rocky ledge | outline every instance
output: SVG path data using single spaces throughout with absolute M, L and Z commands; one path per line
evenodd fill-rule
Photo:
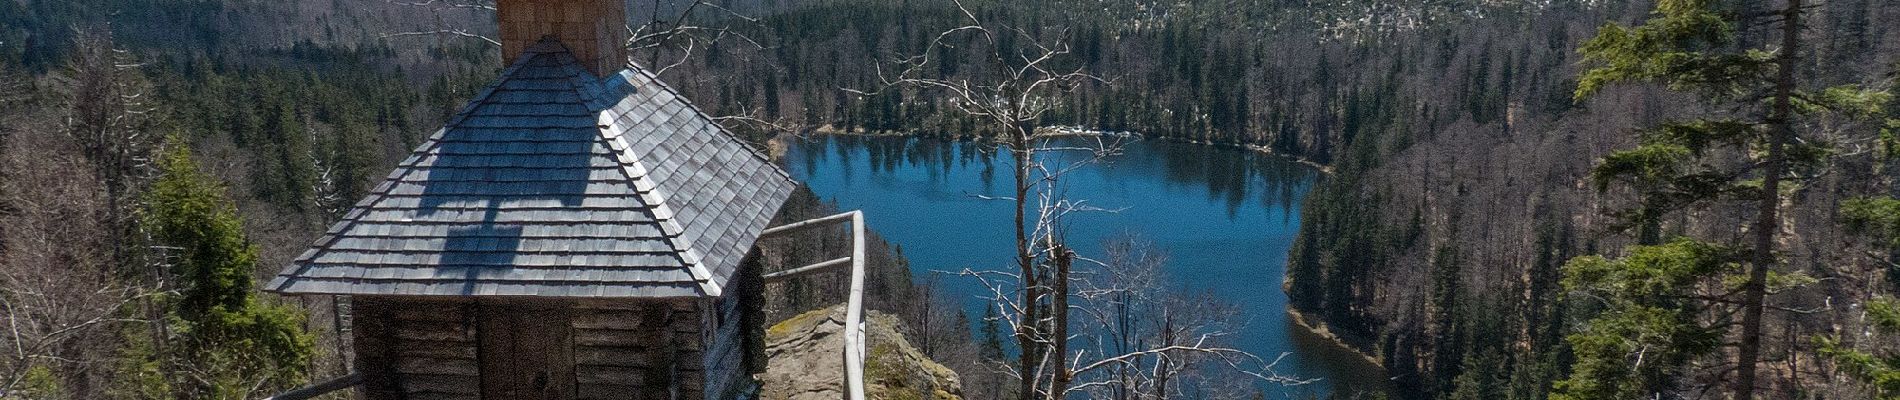
M 765 352 L 768 359 L 766 371 L 756 377 L 762 386 L 758 397 L 767 400 L 835 400 L 843 397 L 842 335 L 845 317 L 843 306 L 809 312 L 776 324 L 767 330 Z M 924 356 L 900 334 L 901 321 L 892 315 L 871 311 L 866 313 L 869 354 L 866 363 L 866 396 L 871 399 L 961 400 L 961 384 L 955 372 Z

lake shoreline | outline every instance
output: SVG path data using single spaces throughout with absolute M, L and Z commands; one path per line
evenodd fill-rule
M 1334 167 L 1313 161 L 1305 157 L 1280 153 L 1267 146 L 1243 143 L 1231 143 L 1158 136 L 1151 139 L 1174 142 L 1218 147 L 1238 148 L 1269 156 L 1284 158 L 1315 169 L 1319 173 L 1329 176 L 1334 174 Z M 872 137 L 925 137 L 914 134 L 896 131 L 851 130 L 840 129 L 828 124 L 805 130 L 811 135 Z M 1100 131 L 1078 130 L 1064 128 L 1048 137 L 1103 137 L 1117 135 Z M 781 140 L 801 138 L 809 135 L 799 134 L 788 135 L 780 134 L 769 141 L 773 157 L 777 157 L 786 145 L 780 144 Z M 1136 133 L 1126 133 L 1135 137 L 1150 140 L 1149 136 Z
M 1324 174 L 1305 162 L 1240 145 L 1208 145 L 1170 139 L 1133 141 L 1108 161 L 1080 170 L 1065 181 L 1073 192 L 1091 194 L 1090 200 L 1107 204 L 1140 204 L 1110 217 L 1079 218 L 1070 222 L 1070 238 L 1082 253 L 1099 252 L 1103 242 L 1118 235 L 1156 233 L 1154 249 L 1170 252 L 1167 279 L 1230 306 L 1250 319 L 1232 336 L 1232 347 L 1258 355 L 1284 354 L 1273 371 L 1311 383 L 1261 388 L 1272 398 L 1302 398 L 1333 393 L 1395 393 L 1379 361 L 1343 344 L 1357 338 L 1314 328 L 1319 321 L 1287 312 L 1287 298 L 1282 290 L 1262 290 L 1264 282 L 1278 289 L 1284 279 L 1285 257 L 1299 228 L 1301 201 Z M 1010 232 L 978 223 L 945 226 L 942 221 L 1007 221 L 1009 209 L 971 198 L 970 194 L 1000 195 L 996 182 L 1009 178 L 992 166 L 1008 163 L 1008 155 L 996 152 L 988 140 L 960 140 L 924 134 L 902 135 L 884 131 L 849 134 L 806 131 L 804 135 L 780 134 L 773 145 L 787 171 L 825 201 L 865 211 L 886 240 L 902 244 L 913 273 L 1012 255 Z M 981 293 L 972 282 L 945 284 L 945 293 L 960 298 Z M 1088 133 L 1069 129 L 1070 138 Z M 1104 138 L 1125 135 L 1106 131 Z
M 1286 309 L 1290 321 L 1305 330 L 1359 356 L 1367 362 L 1386 369 L 1385 361 L 1376 355 L 1368 354 L 1352 345 L 1342 337 L 1331 331 L 1326 323 L 1316 318 L 1310 316 L 1289 305 Z

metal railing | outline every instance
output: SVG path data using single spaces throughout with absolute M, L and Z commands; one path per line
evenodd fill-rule
M 836 215 L 798 222 L 767 229 L 761 233 L 760 239 L 841 222 L 849 221 L 852 232 L 852 256 L 822 262 L 801 267 L 765 274 L 762 278 L 768 283 L 778 282 L 794 277 L 850 265 L 851 284 L 847 305 L 844 335 L 845 383 L 849 400 L 864 400 L 864 366 L 866 353 L 865 328 L 863 317 L 863 299 L 865 275 L 866 230 L 862 211 L 852 211 Z

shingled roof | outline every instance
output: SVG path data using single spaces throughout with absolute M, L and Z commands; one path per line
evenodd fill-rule
M 583 69 L 566 48 L 551 40 L 533 45 L 489 87 L 399 166 L 388 178 L 267 286 L 267 290 L 291 294 L 607 297 L 718 297 L 739 264 L 795 185 L 788 175 L 714 123 L 672 89 L 637 67 L 598 79 Z

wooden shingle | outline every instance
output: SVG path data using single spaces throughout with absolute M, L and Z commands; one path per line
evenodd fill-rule
M 719 297 L 741 260 L 796 185 L 790 177 L 648 72 L 633 66 L 618 74 L 596 79 L 559 42 L 545 41 L 534 44 L 444 128 L 423 145 L 340 222 L 267 285 L 267 290 L 289 294 L 602 297 Z

